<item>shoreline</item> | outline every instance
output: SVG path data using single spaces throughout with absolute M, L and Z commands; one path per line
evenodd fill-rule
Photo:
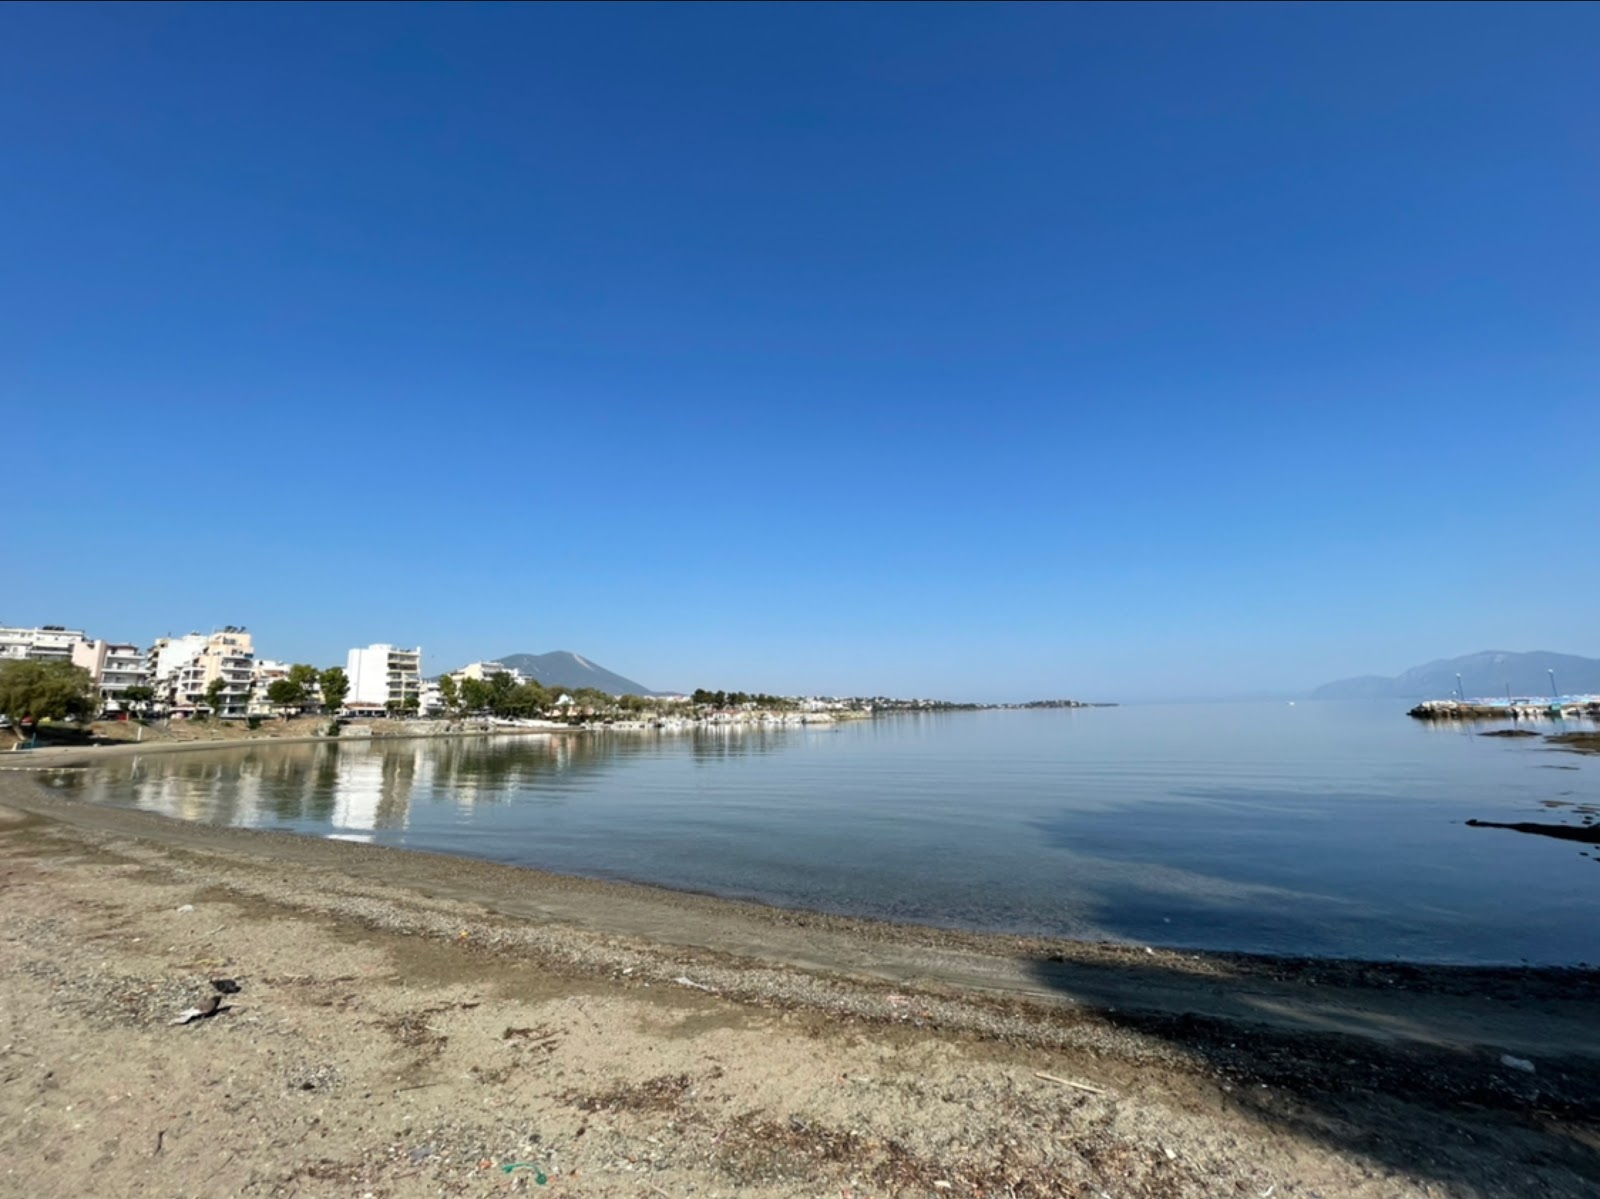
M 19 1164 L 48 1161 L 51 1193 L 372 1195 L 401 1199 L 533 1189 L 522 1163 L 535 1162 L 553 1194 L 629 1199 L 647 1196 L 992 1195 L 1193 1199 L 1227 1193 L 1391 1199 L 1394 1194 L 1584 1197 L 1600 1182 L 1600 977 L 1595 971 L 1428 966 L 1262 958 L 973 934 L 834 917 L 398 849 L 208 825 L 65 799 L 26 774 L 0 776 L 0 1127 L 0 1159 L 17 1162 L 15 1187 L 39 1193 Z M 220 976 L 238 981 L 223 1013 L 185 1028 L 169 1024 Z
M 121 741 L 79 746 L 50 746 L 0 753 L 0 771 L 67 769 L 87 767 L 115 758 L 153 754 L 231 750 L 261 746 L 386 742 L 408 740 L 509 736 L 566 736 L 593 731 L 580 726 L 458 730 L 403 733 L 390 732 L 334 737 L 317 735 L 295 736 L 270 736 L 184 740 Z
M 642 910 L 698 907 L 713 924 L 720 913 L 763 925 L 814 928 L 868 941 L 913 944 L 985 955 L 1020 950 L 1055 961 L 1113 966 L 1156 956 L 1164 961 L 1207 962 L 1234 977 L 1309 978 L 1327 981 L 1346 976 L 1397 978 L 1423 971 L 1460 978 L 1460 986 L 1498 984 L 1541 977 L 1592 978 L 1600 1002 L 1600 946 L 1593 963 L 1458 962 L 1398 957 L 1347 957 L 1169 945 L 1108 938 L 1091 939 L 905 921 L 780 904 L 630 878 L 575 874 L 439 850 L 379 845 L 282 829 L 220 825 L 133 808 L 101 805 L 56 794 L 37 776 L 68 770 L 88 770 L 112 760 L 155 752 L 232 751 L 258 746 L 338 743 L 340 738 L 294 737 L 111 745 L 62 749 L 45 762 L 9 763 L 10 754 L 0 754 L 0 806 L 81 828 L 124 831 L 164 842 L 226 846 L 320 863 L 325 855 L 398 855 L 404 873 L 441 873 L 479 880 L 462 895 L 487 904 L 526 881 L 551 893 L 585 893 L 609 905 L 606 911 L 634 910 L 638 924 L 600 920 L 596 926 L 630 936 L 659 923 L 637 915 Z M 376 741 L 500 736 L 500 731 L 461 731 L 348 738 L 348 745 L 366 745 Z M 1014 976 L 989 982 L 1000 991 L 1027 992 L 1031 988 Z M 569 734 L 598 731 L 574 728 L 511 730 L 510 735 Z M 1586 745 L 1553 747 L 1583 754 L 1597 751 Z M 587 919 L 575 906 L 561 918 Z M 22 782 L 23 790 L 8 789 L 9 779 Z M 977 982 L 980 976 L 968 973 L 965 982 Z M 421 864 L 439 863 L 436 872 Z
M 568 874 L 440 852 L 353 842 L 272 829 L 238 828 L 64 798 L 32 778 L 0 775 L 0 807 L 90 836 L 129 836 L 193 853 L 214 853 L 346 874 L 429 896 L 447 896 L 503 917 L 558 922 L 594 935 L 646 938 L 664 947 L 743 954 L 780 967 L 817 968 L 898 982 L 912 978 L 1036 1001 L 1052 1001 L 1070 977 L 1078 987 L 1077 1002 L 1121 1003 L 1135 1008 L 1154 998 L 1110 985 L 1116 972 L 1158 967 L 1198 978 L 1223 978 L 1270 987 L 1306 985 L 1377 992 L 1423 981 L 1434 990 L 1464 995 L 1518 989 L 1525 993 L 1600 999 L 1600 965 L 1458 964 L 1403 960 L 1322 957 L 1163 947 L 1135 943 L 968 930 L 785 907 L 648 883 Z M 1193 995 L 1186 1010 L 1199 1011 L 1209 1006 Z M 1600 1060 L 1599 1026 L 1592 1037 L 1592 1054 Z M 1218 1004 L 1219 1014 L 1233 1014 L 1230 1004 Z

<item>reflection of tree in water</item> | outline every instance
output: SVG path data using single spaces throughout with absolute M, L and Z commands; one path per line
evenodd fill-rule
M 333 805 L 333 780 L 336 776 L 337 748 L 331 745 L 294 745 L 261 751 L 266 776 L 263 781 L 262 798 L 266 810 L 279 822 L 326 821 L 331 816 Z
M 280 822 L 327 820 L 332 811 L 332 784 L 337 775 L 337 747 L 330 745 L 280 745 L 195 755 L 154 756 L 134 761 L 125 777 L 107 781 L 106 792 L 121 785 L 136 806 L 166 814 L 227 824 L 254 825 L 271 819 Z
M 386 746 L 382 761 L 380 795 L 373 825 L 379 829 L 403 828 L 408 821 L 410 802 L 416 778 L 417 757 L 420 751 L 415 744 L 404 747 L 395 747 L 395 752 L 390 752 Z
M 307 814 L 320 821 L 330 821 L 336 804 L 336 787 L 339 769 L 339 748 L 334 744 L 314 746 L 315 753 L 310 773 L 312 780 L 311 787 L 302 791 L 309 803 Z
M 725 725 L 697 729 L 690 734 L 692 756 L 696 762 L 713 762 L 737 757 L 770 754 L 795 746 L 796 730 L 791 728 L 742 725 Z
M 514 796 L 547 789 L 553 784 L 599 772 L 608 761 L 614 761 L 620 754 L 637 754 L 645 748 L 586 735 L 564 735 L 544 737 L 523 737 L 477 741 L 435 742 L 427 749 L 435 763 L 434 786 L 440 797 L 459 803 L 497 803 Z
M 127 803 L 169 815 L 235 825 L 334 823 L 353 797 L 369 797 L 366 819 L 377 829 L 405 828 L 413 799 L 469 805 L 527 799 L 558 802 L 584 781 L 630 758 L 655 757 L 687 749 L 697 763 L 777 751 L 795 745 L 795 730 L 729 726 L 680 734 L 591 734 L 395 741 L 328 741 L 311 744 L 268 744 L 240 749 L 134 759 L 126 768 L 87 784 L 71 779 L 66 785 L 87 791 L 86 798 Z

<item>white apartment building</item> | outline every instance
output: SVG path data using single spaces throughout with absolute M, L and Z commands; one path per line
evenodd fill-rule
M 62 626 L 45 626 L 30 628 L 0 626 L 0 661 L 18 660 L 71 662 L 73 657 L 73 646 L 86 640 L 85 631 L 68 629 Z
M 443 713 L 445 709 L 442 693 L 437 681 L 426 680 L 421 683 L 419 696 L 418 709 L 419 714 L 426 716 L 435 716 Z
M 213 680 L 222 679 L 224 684 L 218 714 L 224 716 L 241 716 L 247 714 L 251 690 L 254 658 L 252 636 L 242 627 L 227 626 L 223 631 L 206 635 L 192 633 L 182 638 L 159 638 L 147 655 L 148 673 L 161 698 L 177 710 L 191 710 L 207 704 L 206 693 Z
M 90 641 L 84 640 L 72 646 L 71 661 L 89 672 L 104 704 L 120 706 L 122 694 L 130 687 L 147 684 L 148 678 L 145 653 L 136 645 L 121 643 L 109 643 L 103 640 Z
M 146 654 L 146 673 L 151 685 L 156 688 L 159 697 L 166 696 L 178 671 L 203 650 L 207 641 L 206 634 L 192 633 L 182 637 L 164 637 L 156 639 Z
M 252 665 L 251 686 L 247 709 L 248 714 L 254 716 L 276 715 L 276 711 L 270 703 L 267 694 L 272 683 L 288 678 L 289 664 L 270 659 L 256 659 Z
M 363 648 L 353 648 L 348 653 L 346 671 L 350 685 L 346 706 L 383 706 L 394 704 L 402 708 L 412 706 L 421 700 L 421 648 L 403 649 L 383 642 Z
M 509 674 L 514 682 L 520 685 L 525 680 L 518 669 L 508 667 L 499 662 L 490 661 L 472 663 L 449 674 L 458 683 L 470 679 L 486 682 L 497 675 Z

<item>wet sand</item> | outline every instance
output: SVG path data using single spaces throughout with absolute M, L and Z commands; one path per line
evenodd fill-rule
M 1600 1185 L 1600 980 L 1593 971 L 1460 969 L 1272 959 L 976 935 L 822 916 L 392 849 L 195 824 L 63 800 L 31 774 L 0 772 L 0 1163 L 0 1192 L 22 1194 L 483 1195 L 516 1188 L 577 1195 L 1027 1195 L 1202 1196 L 1592 1195 Z M 181 1028 L 166 1023 L 226 975 L 242 985 L 223 1013 Z

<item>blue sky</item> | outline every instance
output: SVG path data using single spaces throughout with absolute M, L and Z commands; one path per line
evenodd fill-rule
M 1486 648 L 1600 652 L 1592 610 L 1600 352 L 1600 9 L 1592 6 L 829 6 L 9 6 L 0 9 L 0 458 L 11 514 L 0 559 L 0 621 L 68 623 L 117 640 L 244 623 L 265 655 L 329 663 L 368 640 L 424 645 L 429 669 L 511 652 L 571 648 L 654 687 L 1129 699 L 1287 689 Z

